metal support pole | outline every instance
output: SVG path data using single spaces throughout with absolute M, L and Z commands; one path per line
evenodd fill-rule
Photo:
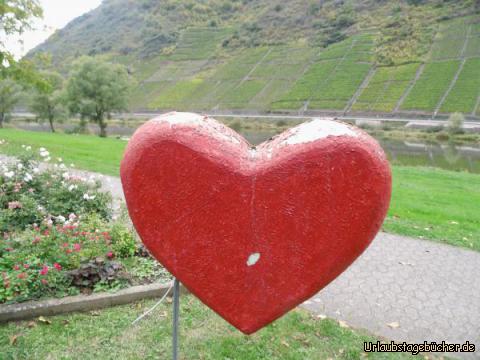
M 178 333 L 179 307 L 180 289 L 180 285 L 179 281 L 175 278 L 174 282 L 173 295 L 173 333 L 172 338 L 173 356 L 173 360 L 178 360 Z

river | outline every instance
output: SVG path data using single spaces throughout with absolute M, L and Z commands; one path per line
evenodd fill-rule
M 391 163 L 395 165 L 420 166 L 424 166 L 435 167 L 455 171 L 464 171 L 474 173 L 480 173 L 480 146 L 476 145 L 456 145 L 452 143 L 428 143 L 420 141 L 406 141 L 386 139 L 377 139 L 386 153 Z M 241 131 L 242 135 L 252 144 L 257 145 L 275 135 L 277 133 L 270 131 Z M 135 128 L 130 126 L 125 126 L 113 124 L 108 126 L 108 131 L 110 135 L 114 135 L 128 137 L 134 132 Z M 49 131 L 47 124 L 39 124 L 34 122 L 22 123 L 16 123 L 16 127 L 32 131 Z M 64 131 L 68 131 L 72 129 L 74 125 L 68 124 L 57 124 L 56 126 Z M 96 133 L 96 127 L 90 124 L 91 131 Z

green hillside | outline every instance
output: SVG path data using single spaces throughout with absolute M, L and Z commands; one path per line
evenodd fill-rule
M 352 113 L 437 114 L 459 111 L 471 116 L 480 115 L 480 3 L 476 1 L 416 0 L 403 1 L 377 0 L 335 1 L 294 0 L 286 2 L 279 0 L 246 0 L 158 1 L 105 0 L 100 7 L 75 20 L 31 53 L 47 52 L 52 54 L 54 66 L 66 71 L 73 60 L 84 54 L 100 56 L 127 65 L 139 82 L 131 98 L 131 110 L 247 110 L 289 112 L 310 111 Z

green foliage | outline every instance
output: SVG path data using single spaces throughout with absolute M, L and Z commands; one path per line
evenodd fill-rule
M 184 108 L 187 102 L 187 101 L 201 84 L 202 84 L 203 80 L 201 79 L 193 79 L 191 80 L 179 81 L 175 83 L 168 83 L 167 87 L 161 94 L 161 95 L 154 99 L 149 103 L 152 107 L 156 108 L 171 109 L 177 109 L 179 110 Z
M 368 111 L 389 112 L 393 110 L 410 83 L 414 78 L 419 64 L 408 64 L 395 67 L 383 67 L 377 68 L 376 72 L 360 95 L 353 107 L 354 110 Z
M 343 110 L 373 65 L 390 66 L 457 58 L 465 42 L 466 30 L 471 29 L 464 56 L 479 57 L 480 32 L 474 16 L 465 14 L 473 13 L 474 5 L 469 1 L 445 2 L 430 0 L 418 2 L 397 2 L 390 0 L 380 2 L 327 0 L 321 1 L 292 0 L 287 7 L 281 0 L 235 1 L 231 0 L 185 1 L 171 0 L 156 2 L 150 0 L 140 1 L 117 0 L 105 2 L 97 9 L 77 19 L 55 34 L 30 55 L 47 51 L 53 54 L 53 64 L 64 72 L 69 70 L 73 61 L 85 54 L 101 54 L 102 58 L 125 65 L 139 83 L 129 100 L 129 109 L 180 110 L 210 110 L 214 108 L 238 108 L 262 110 L 293 110 L 303 108 Z M 407 81 L 392 80 L 384 83 L 376 82 L 365 94 L 376 99 L 374 103 L 362 100 L 355 105 L 354 110 L 387 112 L 391 111 L 408 86 Z M 330 66 L 321 64 L 322 60 L 335 60 L 335 69 L 317 77 L 312 75 L 310 70 Z M 437 85 L 433 79 L 435 97 L 440 93 L 440 98 L 449 86 L 442 83 Z M 422 111 L 431 111 L 435 107 L 430 104 L 420 104 Z M 457 101 L 452 99 L 448 109 L 467 111 L 462 107 L 450 106 Z M 345 82 L 350 76 L 353 80 L 350 85 Z M 405 109 L 412 105 L 409 98 Z
M 175 50 L 169 58 L 172 60 L 192 60 L 207 59 L 213 57 L 217 49 L 222 42 L 232 31 L 230 28 L 218 28 L 193 28 L 185 30 L 179 40 Z
M 24 157 L 18 162 L 14 162 L 9 165 L 3 165 L 0 177 L 0 232 L 19 231 L 43 222 L 51 223 L 57 219 L 68 219 L 71 214 L 81 215 L 79 214 L 95 213 L 107 220 L 110 216 L 111 194 L 99 192 L 100 184 L 89 180 L 85 180 L 69 175 L 64 163 L 56 164 L 60 171 L 56 170 L 39 172 L 38 166 L 28 155 Z M 40 152 L 44 156 L 44 160 L 48 160 L 49 153 L 43 148 Z
M 462 113 L 456 112 L 452 114 L 451 114 L 448 119 L 448 123 L 447 127 L 448 131 L 452 134 L 458 133 L 464 131 L 462 130 L 465 119 Z
M 13 80 L 9 79 L 0 80 L 0 128 L 2 128 L 3 124 L 7 117 L 12 111 L 19 100 L 20 92 L 21 88 Z
M 50 296 L 62 296 L 74 293 L 81 289 L 94 289 L 97 283 L 102 282 L 106 285 L 111 285 L 113 281 L 124 279 L 122 264 L 110 260 L 115 254 L 112 249 L 109 232 L 110 227 L 105 221 L 98 219 L 94 220 L 90 217 L 70 217 L 67 222 L 57 221 L 52 224 L 41 224 L 23 232 L 8 235 L 0 247 L 0 272 L 3 277 L 3 282 L 0 287 L 0 302 L 17 302 L 29 299 Z
M 479 74 L 480 64 L 480 58 L 467 59 L 454 86 L 448 95 L 440 110 L 442 112 L 446 113 L 458 111 L 466 113 L 472 113 L 476 105 L 479 94 L 480 84 L 480 78 Z
M 130 229 L 119 223 L 109 224 L 111 194 L 99 192 L 99 182 L 69 175 L 63 163 L 55 164 L 56 170 L 39 172 L 29 156 L 25 156 L 21 161 L 3 166 L 0 177 L 0 232 L 4 236 L 0 246 L 0 302 L 16 302 L 48 296 L 62 296 L 75 293 L 84 288 L 99 290 L 107 288 L 117 288 L 125 285 L 122 265 L 111 261 L 114 257 L 120 259 L 133 256 L 136 250 L 135 240 Z M 44 160 L 48 160 L 48 151 L 41 149 Z M 32 152 L 28 146 L 26 151 Z
M 459 66 L 459 61 L 444 61 L 446 62 L 427 63 L 420 77 L 403 103 L 401 108 L 406 110 L 410 109 L 415 110 L 433 111 L 441 99 L 444 93 L 452 81 Z
M 370 68 L 370 64 L 356 63 L 348 61 L 345 61 L 338 64 L 334 71 L 322 85 L 311 96 L 311 108 L 343 109 L 347 105 L 348 101 L 354 94 L 367 74 Z
M 53 72 L 45 72 L 41 74 L 47 86 L 43 89 L 36 89 L 30 106 L 31 110 L 36 116 L 39 121 L 48 121 L 52 132 L 56 132 L 53 125 L 55 121 L 63 120 L 66 116 L 68 114 L 64 105 L 65 101 L 65 95 L 63 92 L 63 79 L 60 74 Z
M 159 262 L 154 259 L 150 257 L 136 257 L 133 262 L 128 268 L 128 272 L 135 278 L 143 282 L 147 280 L 153 280 L 161 278 L 164 279 L 170 278 L 171 276 L 160 264 Z
M 11 53 L 5 49 L 5 39 L 11 36 L 20 35 L 31 28 L 31 24 L 34 19 L 42 17 L 42 9 L 38 0 L 10 0 L 0 2 L 0 21 L 1 25 L 0 30 L 0 78 L 4 77 L 6 72 L 11 71 L 8 69 L 16 64 L 16 62 Z
M 430 59 L 435 60 L 455 59 L 460 57 L 467 33 L 469 25 L 466 20 L 466 18 L 460 18 L 441 24 L 441 25 L 432 45 L 430 53 Z
M 127 109 L 128 97 L 131 85 L 131 81 L 126 69 L 123 65 L 108 63 L 97 58 L 83 57 L 75 62 L 68 81 L 67 88 L 67 97 L 71 111 L 91 120 L 100 126 L 100 137 L 106 137 L 106 126 L 105 117 L 110 118 L 112 112 L 117 111 L 122 111 Z
M 247 80 L 235 87 L 225 94 L 221 99 L 222 106 L 226 108 L 246 108 L 248 103 L 253 96 L 261 91 L 265 86 L 267 82 L 260 80 Z
M 317 89 L 324 86 L 324 83 L 328 81 L 331 73 L 335 71 L 337 63 L 336 61 L 322 61 L 312 65 L 304 75 L 295 83 L 290 92 L 285 95 L 281 101 L 298 100 L 306 101 L 311 98 Z
M 382 65 L 392 65 L 421 60 L 424 55 L 428 52 L 434 32 L 435 22 L 435 17 L 428 6 L 422 7 L 404 5 L 401 10 L 388 17 L 386 23 L 380 27 L 380 35 L 377 39 L 375 52 L 376 62 Z
M 119 223 L 118 223 L 113 225 L 110 232 L 111 240 L 112 247 L 116 256 L 123 257 L 130 257 L 135 255 L 137 249 L 137 245 L 135 237 L 132 231 Z

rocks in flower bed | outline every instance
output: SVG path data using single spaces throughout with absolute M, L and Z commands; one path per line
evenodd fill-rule
M 68 271 L 67 274 L 72 280 L 72 285 L 81 288 L 93 289 L 95 285 L 100 282 L 104 282 L 108 283 L 118 279 L 127 277 L 125 272 L 121 263 L 114 261 L 105 260 L 103 257 L 98 257 L 94 259 L 87 262 L 88 263 L 81 264 L 79 268 L 74 270 Z
M 151 256 L 151 255 L 146 247 L 142 243 L 138 245 L 135 254 L 135 256 L 146 258 L 150 258 Z

